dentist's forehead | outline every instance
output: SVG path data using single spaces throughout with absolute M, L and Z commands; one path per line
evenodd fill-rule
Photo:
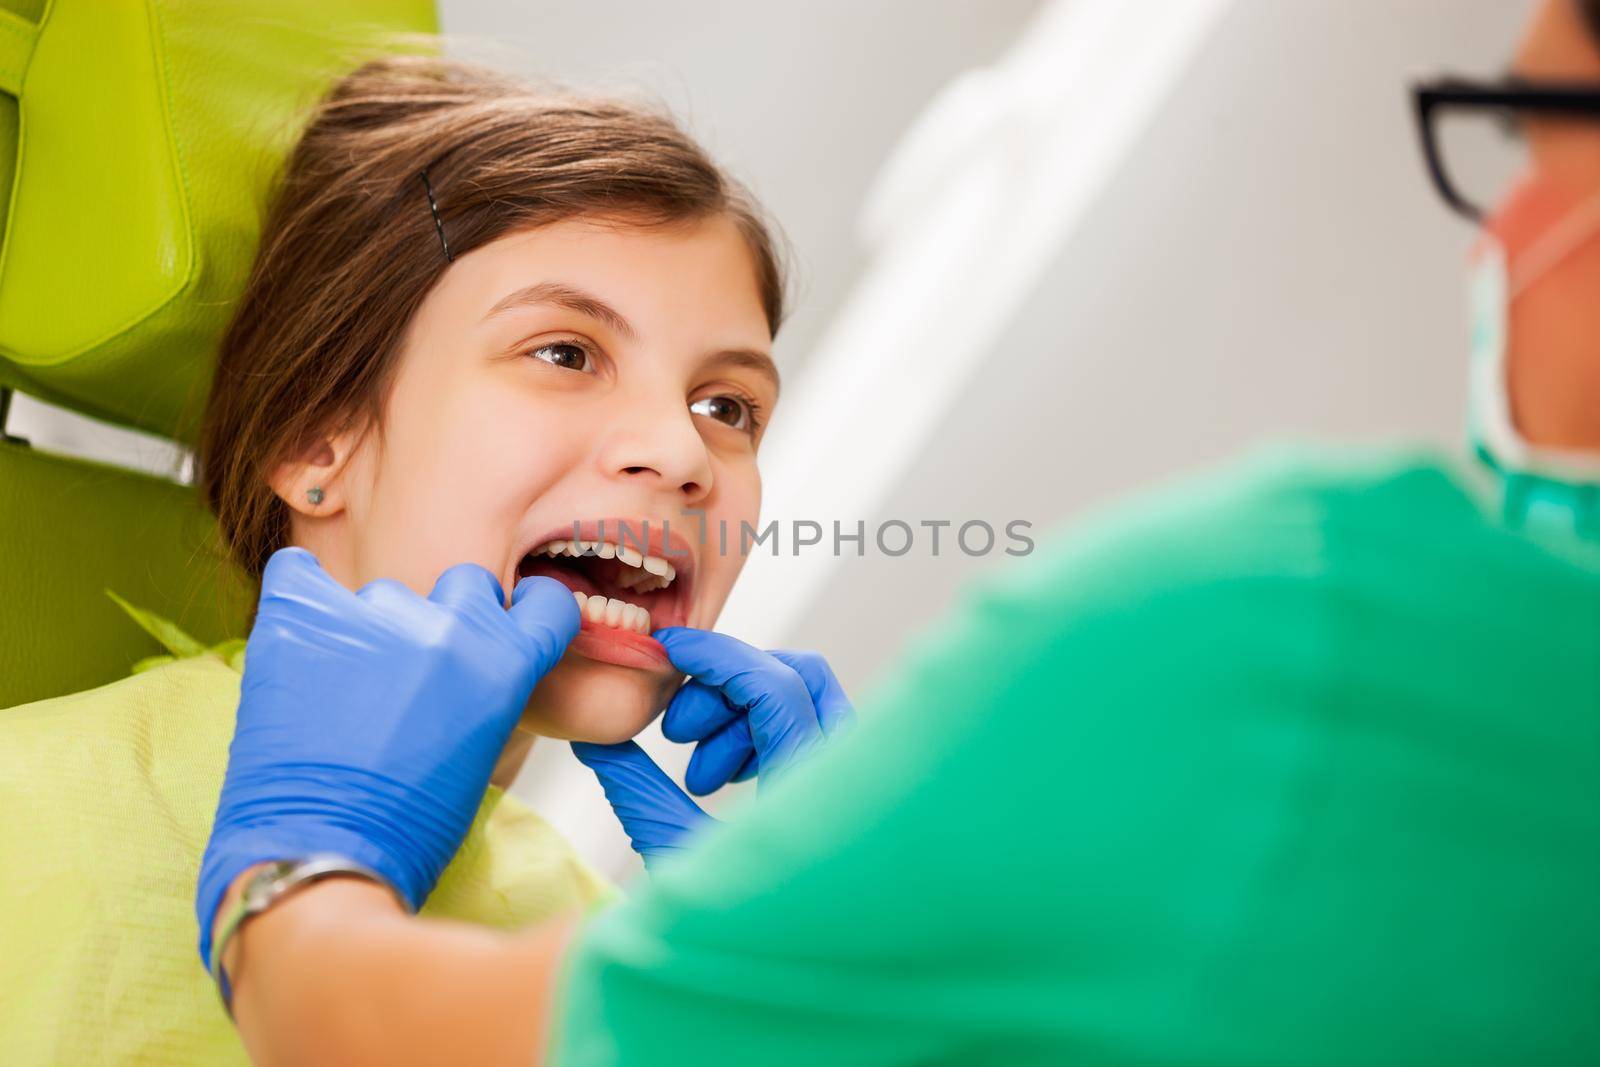
M 1584 20 L 1576 0 L 1543 0 L 1518 45 L 1508 73 L 1523 78 L 1562 81 L 1593 82 L 1600 73 L 1600 46 Z

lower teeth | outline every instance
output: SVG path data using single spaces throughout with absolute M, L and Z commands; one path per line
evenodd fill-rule
M 641 633 L 648 633 L 651 627 L 648 611 L 638 606 L 613 598 L 608 598 L 599 595 L 587 596 L 583 592 L 574 591 L 573 595 L 584 620 L 592 624 Z

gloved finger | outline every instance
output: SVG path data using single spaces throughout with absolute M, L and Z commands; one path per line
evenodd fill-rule
M 400 581 L 390 578 L 378 578 L 367 582 L 356 593 L 357 598 L 388 612 L 393 612 L 403 610 L 419 598 L 410 588 Z
M 769 653 L 795 670 L 805 683 L 817 710 L 819 722 L 825 736 L 833 736 L 836 730 L 854 723 L 856 715 L 855 709 L 826 659 L 819 653 L 809 650 L 773 650 Z
M 683 627 L 671 627 L 656 631 L 654 635 L 663 645 L 675 666 L 695 676 L 695 680 L 719 688 L 729 703 L 744 711 L 764 778 L 778 772 L 814 748 L 823 738 L 818 716 L 804 681 L 794 669 L 772 656 L 734 638 L 713 632 Z
M 348 596 L 349 592 L 329 575 L 310 551 L 297 546 L 288 546 L 277 550 L 269 558 L 263 570 L 261 581 L 261 598 L 263 602 L 271 598 L 282 598 L 294 600 L 318 600 L 332 593 Z
M 646 858 L 677 848 L 688 833 L 709 821 L 709 817 L 679 788 L 635 741 L 607 745 L 574 741 L 570 745 L 577 758 L 595 774 L 610 804 L 637 852 Z
M 444 571 L 436 581 L 427 599 L 435 603 L 461 610 L 481 610 L 492 607 L 497 610 L 504 609 L 504 592 L 499 580 L 488 569 L 477 563 L 466 562 L 454 565 Z
M 755 776 L 759 769 L 759 759 L 753 751 L 744 765 L 731 779 L 731 783 L 741 783 L 747 781 Z
M 651 634 L 662 644 L 675 667 L 702 683 L 722 690 L 728 701 L 737 708 L 750 709 L 759 702 L 770 706 L 776 703 L 791 712 L 810 708 L 809 694 L 798 674 L 786 664 L 742 641 L 719 633 L 686 627 L 666 627 Z
M 576 757 L 597 776 L 610 804 L 620 815 L 674 811 L 704 814 L 635 741 L 612 744 L 573 741 L 570 745 Z
M 728 783 L 755 755 L 755 748 L 747 719 L 739 718 L 727 724 L 700 743 L 692 753 L 685 775 L 685 786 L 691 794 L 702 796 L 712 793 Z
M 509 617 L 533 642 L 542 672 L 554 666 L 579 631 L 581 618 L 572 592 L 557 579 L 541 576 L 530 576 L 519 581 L 513 593 Z
M 692 680 L 683 685 L 673 697 L 662 717 L 662 732 L 667 739 L 679 743 L 686 743 L 703 740 L 741 715 L 740 710 L 730 706 L 720 690 Z

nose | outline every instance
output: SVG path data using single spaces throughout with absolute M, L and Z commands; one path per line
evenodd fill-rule
M 713 474 L 709 452 L 682 397 L 673 402 L 628 405 L 622 410 L 599 456 L 605 476 L 650 483 L 648 489 L 676 494 L 682 503 L 695 504 L 704 499 L 712 490 Z

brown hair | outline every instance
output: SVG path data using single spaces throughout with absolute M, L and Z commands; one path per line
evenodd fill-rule
M 254 578 L 289 535 L 289 510 L 267 484 L 271 472 L 324 434 L 364 416 L 376 421 L 404 331 L 428 291 L 448 265 L 441 239 L 455 258 L 513 231 L 583 216 L 613 218 L 630 225 L 662 227 L 725 213 L 737 223 L 749 244 L 761 299 L 774 335 L 783 317 L 784 271 L 771 233 L 751 197 L 664 113 L 629 102 L 540 91 L 492 70 L 432 56 L 394 56 L 369 63 L 339 81 L 318 108 L 288 161 L 267 218 L 251 276 L 221 345 L 198 448 L 198 479 L 233 557 Z

